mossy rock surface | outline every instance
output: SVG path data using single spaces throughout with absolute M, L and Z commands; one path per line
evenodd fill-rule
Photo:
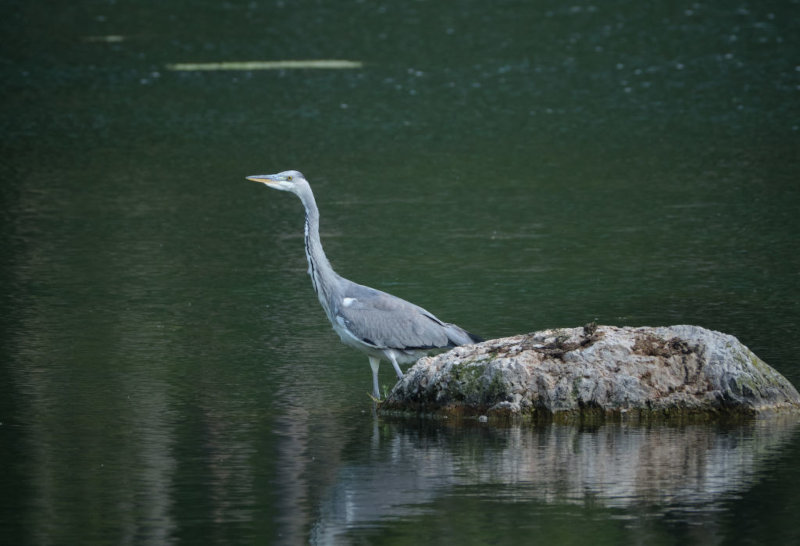
M 441 415 L 568 419 L 585 417 L 593 419 L 615 417 L 649 421 L 659 417 L 702 420 L 800 410 L 800 394 L 782 375 L 761 360 L 733 336 L 690 325 L 652 328 L 626 328 L 593 325 L 578 328 L 546 330 L 457 348 L 437 356 L 420 359 L 394 387 L 380 409 L 386 413 L 408 412 Z

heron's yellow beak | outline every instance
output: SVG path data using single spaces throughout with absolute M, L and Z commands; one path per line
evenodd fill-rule
M 245 177 L 247 180 L 256 182 L 260 183 L 269 184 L 275 183 L 277 181 L 270 179 L 268 175 L 253 175 Z

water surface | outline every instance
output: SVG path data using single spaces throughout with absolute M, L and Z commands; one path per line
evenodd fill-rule
M 336 270 L 346 277 L 402 296 L 487 338 L 562 326 L 696 324 L 735 335 L 795 384 L 800 384 L 799 136 L 798 2 L 645 6 L 637 3 L 477 2 L 80 2 L 59 6 L 37 1 L 3 4 L 1 156 L 0 444 L 1 532 L 19 544 L 168 543 L 431 543 L 449 535 L 464 543 L 520 543 L 534 536 L 554 543 L 788 543 L 800 541 L 796 518 L 800 444 L 793 421 L 686 427 L 545 427 L 497 429 L 477 425 L 376 419 L 371 413 L 367 359 L 339 343 L 312 293 L 302 248 L 302 209 L 296 198 L 244 181 L 246 175 L 297 168 L 309 176 L 321 210 L 323 243 Z M 175 64 L 327 60 L 357 62 L 352 68 L 173 70 Z M 384 365 L 380 382 L 391 388 L 392 371 Z

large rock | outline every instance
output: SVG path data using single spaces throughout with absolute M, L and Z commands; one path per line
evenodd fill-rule
M 677 326 L 653 328 L 622 328 L 590 324 L 581 328 L 546 330 L 530 334 L 492 340 L 476 345 L 459 347 L 440 355 L 420 359 L 395 386 L 381 407 L 381 412 L 405 411 L 451 415 L 519 416 L 523 417 L 580 416 L 622 417 L 636 419 L 659 417 L 714 417 L 724 415 L 754 415 L 767 412 L 800 410 L 800 394 L 782 375 L 761 360 L 735 337 L 695 326 Z

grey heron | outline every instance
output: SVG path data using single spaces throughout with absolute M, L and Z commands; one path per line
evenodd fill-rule
M 248 180 L 265 184 L 269 188 L 291 192 L 299 197 L 305 209 L 305 250 L 313 288 L 331 324 L 343 343 L 367 354 L 372 371 L 373 395 L 379 401 L 378 369 L 381 360 L 390 361 L 399 379 L 404 378 L 399 364 L 412 363 L 430 352 L 483 341 L 481 338 L 453 324 L 447 323 L 421 307 L 382 291 L 358 284 L 342 277 L 334 271 L 323 250 L 319 234 L 319 212 L 310 185 L 302 174 L 294 169 L 275 174 L 247 176 Z

